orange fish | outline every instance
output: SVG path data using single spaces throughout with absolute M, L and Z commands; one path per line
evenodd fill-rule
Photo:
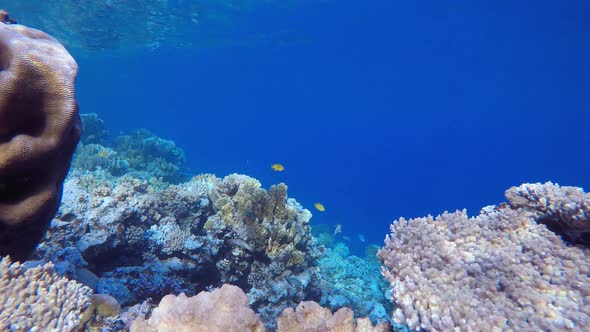
M 285 167 L 281 164 L 275 163 L 277 164 L 272 164 L 271 167 L 273 170 L 279 172 L 284 171 Z

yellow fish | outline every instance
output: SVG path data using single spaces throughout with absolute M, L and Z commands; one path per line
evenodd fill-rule
M 325 208 L 323 204 L 316 202 L 314 205 L 315 208 L 319 211 L 324 212 L 325 210 Z
M 282 164 L 278 164 L 278 163 L 276 164 L 272 164 L 271 167 L 274 171 L 281 172 L 279 171 L 284 171 L 285 168 L 284 167 Z
M 106 150 L 101 150 L 97 155 L 102 158 L 102 157 L 106 157 L 108 153 L 107 152 Z

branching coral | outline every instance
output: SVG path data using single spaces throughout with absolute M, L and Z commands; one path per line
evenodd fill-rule
M 534 219 L 535 214 L 520 209 L 514 210 L 505 205 L 485 208 L 477 217 L 469 218 L 465 212 L 445 213 L 437 218 L 427 217 L 407 220 L 402 218 L 391 225 L 391 235 L 386 238 L 384 247 L 377 253 L 384 265 L 383 273 L 392 284 L 392 298 L 398 306 L 393 316 L 396 322 L 409 325 L 413 329 L 443 331 L 456 329 L 469 330 L 562 330 L 570 329 L 590 330 L 590 282 L 590 258 L 588 250 L 567 246 L 560 238 Z
M 78 104 L 75 98 L 74 83 L 77 73 L 77 64 L 61 44 L 50 36 L 40 31 L 16 24 L 0 23 L 0 255 L 10 255 L 19 261 L 30 255 L 43 235 L 60 202 L 63 181 L 69 169 L 71 157 L 81 134 Z
M 217 227 L 228 227 L 253 248 L 262 251 L 268 258 L 281 261 L 287 266 L 295 269 L 305 262 L 301 248 L 307 248 L 311 243 L 311 237 L 309 228 L 310 212 L 302 208 L 293 200 L 287 200 L 287 186 L 281 183 L 270 187 L 269 191 L 262 189 L 260 183 L 255 179 L 240 175 L 234 174 L 224 178 L 217 191 L 212 194 L 213 205 L 220 211 L 208 221 L 205 227 L 212 227 L 217 220 L 224 221 Z
M 75 282 L 59 276 L 54 272 L 52 263 L 28 269 L 18 263 L 11 263 L 10 259 L 6 257 L 0 261 L 0 318 L 0 331 L 74 331 L 80 323 L 81 313 L 89 307 L 91 290 Z

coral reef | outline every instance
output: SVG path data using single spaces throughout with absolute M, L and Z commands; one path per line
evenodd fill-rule
M 72 154 L 80 137 L 81 128 L 74 88 L 74 83 L 77 73 L 77 64 L 63 46 L 53 38 L 43 32 L 20 25 L 0 23 L 0 255 L 10 255 L 17 260 L 22 260 L 29 256 L 43 235 L 60 202 L 62 183 L 69 169 Z
M 518 187 L 513 187 L 505 192 L 505 196 L 508 200 L 509 205 L 514 209 L 522 209 L 530 212 L 534 214 L 533 218 L 539 222 L 546 225 L 551 230 L 556 233 L 561 235 L 568 243 L 590 246 L 590 193 L 586 193 L 579 187 L 560 186 L 550 182 L 545 183 L 525 184 Z
M 150 318 L 146 320 L 142 317 L 138 317 L 131 325 L 131 332 L 199 331 L 205 332 L 228 331 L 248 331 L 257 332 L 266 331 L 259 316 L 248 306 L 248 299 L 241 289 L 235 286 L 224 284 L 221 288 L 208 292 L 200 292 L 197 296 L 187 297 L 184 293 L 178 296 L 168 295 L 161 300 L 159 306 L 153 310 Z
M 0 314 L 0 330 L 5 331 L 73 331 L 77 329 L 82 320 L 82 312 L 90 306 L 91 298 L 91 292 L 89 288 L 56 274 L 51 263 L 26 269 L 24 265 L 17 263 L 11 263 L 10 258 L 6 257 L 0 261 Z
M 231 175 L 221 179 L 211 175 L 198 176 L 187 182 L 176 185 L 162 185 L 159 181 L 151 182 L 128 175 L 116 179 L 103 171 L 90 172 L 74 171 L 65 183 L 62 205 L 48 232 L 46 239 L 39 247 L 35 259 L 55 262 L 66 275 L 94 287 L 97 292 L 112 295 L 124 306 L 140 303 L 149 298 L 158 299 L 169 293 L 193 295 L 200 291 L 226 283 L 238 285 L 247 291 L 251 302 L 267 326 L 272 328 L 279 313 L 287 306 L 293 306 L 305 299 L 319 299 L 317 269 L 313 263 L 318 254 L 314 248 L 309 229 L 310 212 L 302 208 L 293 198 L 288 198 L 285 184 L 274 185 L 268 192 L 261 188 L 258 181 L 243 175 Z
M 240 288 L 232 285 L 225 284 L 220 288 L 208 293 L 204 291 L 193 297 L 187 297 L 184 293 L 178 296 L 170 295 L 165 296 L 151 314 L 149 319 L 145 319 L 145 312 L 137 315 L 133 320 L 130 328 L 131 332 L 172 331 L 202 331 L 206 332 L 241 331 L 267 331 L 258 314 L 249 307 L 248 298 Z M 278 332 L 300 331 L 305 332 L 324 332 L 335 331 L 368 332 L 391 331 L 391 326 L 386 322 L 373 326 L 368 318 L 354 319 L 354 313 L 349 308 L 343 308 L 332 314 L 329 309 L 323 308 L 314 301 L 300 302 L 296 309 L 285 308 L 278 317 Z
M 468 330 L 590 330 L 590 278 L 590 258 L 588 249 L 568 246 L 564 241 L 536 219 L 547 214 L 548 209 L 534 209 L 546 211 L 540 214 L 524 208 L 514 208 L 504 205 L 483 208 L 478 216 L 469 218 L 465 212 L 445 213 L 435 219 L 430 216 L 407 220 L 402 218 L 391 225 L 391 236 L 386 236 L 385 245 L 377 254 L 384 264 L 383 273 L 391 283 L 393 300 L 399 306 L 393 317 L 396 322 L 407 324 L 411 329 L 441 330 L 463 329 Z M 540 195 L 533 200 L 521 198 L 530 196 L 519 193 L 516 199 L 511 192 L 508 196 L 514 205 L 525 206 L 531 202 L 562 202 L 571 199 L 571 189 L 558 190 L 535 190 Z M 566 225 L 574 222 L 565 217 L 579 215 L 570 213 L 572 205 L 544 204 L 543 206 L 557 206 L 555 211 Z M 525 190 L 543 187 L 538 184 L 520 187 Z M 556 199 L 557 192 L 565 196 Z
M 130 168 L 137 171 L 143 171 L 149 173 L 151 176 L 160 177 L 167 181 L 174 182 L 185 180 L 180 173 L 180 167 L 185 161 L 185 153 L 172 141 L 163 139 L 155 136 L 149 131 L 144 129 L 140 129 L 129 135 L 123 135 L 115 138 L 115 150 L 119 153 L 120 157 L 128 162 Z
M 106 146 L 109 142 L 110 137 L 109 132 L 106 127 L 104 121 L 95 113 L 88 113 L 84 114 L 80 114 L 81 121 L 83 130 L 80 141 L 84 144 L 98 144 Z
M 385 291 L 389 285 L 380 273 L 381 263 L 375 258 L 361 258 L 351 255 L 347 255 L 347 250 L 337 250 L 346 245 L 340 244 L 335 249 L 327 248 L 325 254 L 318 261 L 320 280 L 320 287 L 322 294 L 320 304 L 334 310 L 346 307 L 351 308 L 358 317 L 368 317 L 374 322 L 389 321 L 389 314 L 393 309 L 390 300 L 385 298 Z
M 114 138 L 110 137 L 102 119 L 95 114 L 81 114 L 84 131 L 83 136 L 74 156 L 72 167 L 76 169 L 90 171 L 103 170 L 114 176 L 121 176 L 125 174 L 131 174 L 135 177 L 145 179 L 158 178 L 171 183 L 179 183 L 189 180 L 189 177 L 181 170 L 186 158 L 183 150 L 176 146 L 175 142 L 157 137 L 147 130 L 143 129 L 138 130 L 128 135 L 121 135 Z

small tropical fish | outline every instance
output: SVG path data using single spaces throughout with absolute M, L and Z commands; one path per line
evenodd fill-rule
M 341 233 L 341 226 L 342 225 L 338 224 L 335 229 L 333 233 L 333 236 L 335 236 L 340 233 Z
M 358 239 L 359 237 L 360 242 L 364 243 L 366 240 L 365 236 L 362 234 L 358 234 Z
M 285 167 L 281 164 L 275 163 L 277 164 L 272 164 L 271 167 L 273 170 L 279 172 L 284 171 Z
M 314 205 L 315 208 L 319 211 L 324 212 L 325 210 L 325 208 L 323 204 L 316 202 Z
M 98 152 L 97 155 L 97 156 L 102 158 L 107 156 L 107 154 L 108 154 L 106 150 L 102 150 Z
M 254 252 L 254 250 L 245 240 L 237 238 L 232 238 L 227 240 L 230 244 L 234 245 L 250 252 Z

